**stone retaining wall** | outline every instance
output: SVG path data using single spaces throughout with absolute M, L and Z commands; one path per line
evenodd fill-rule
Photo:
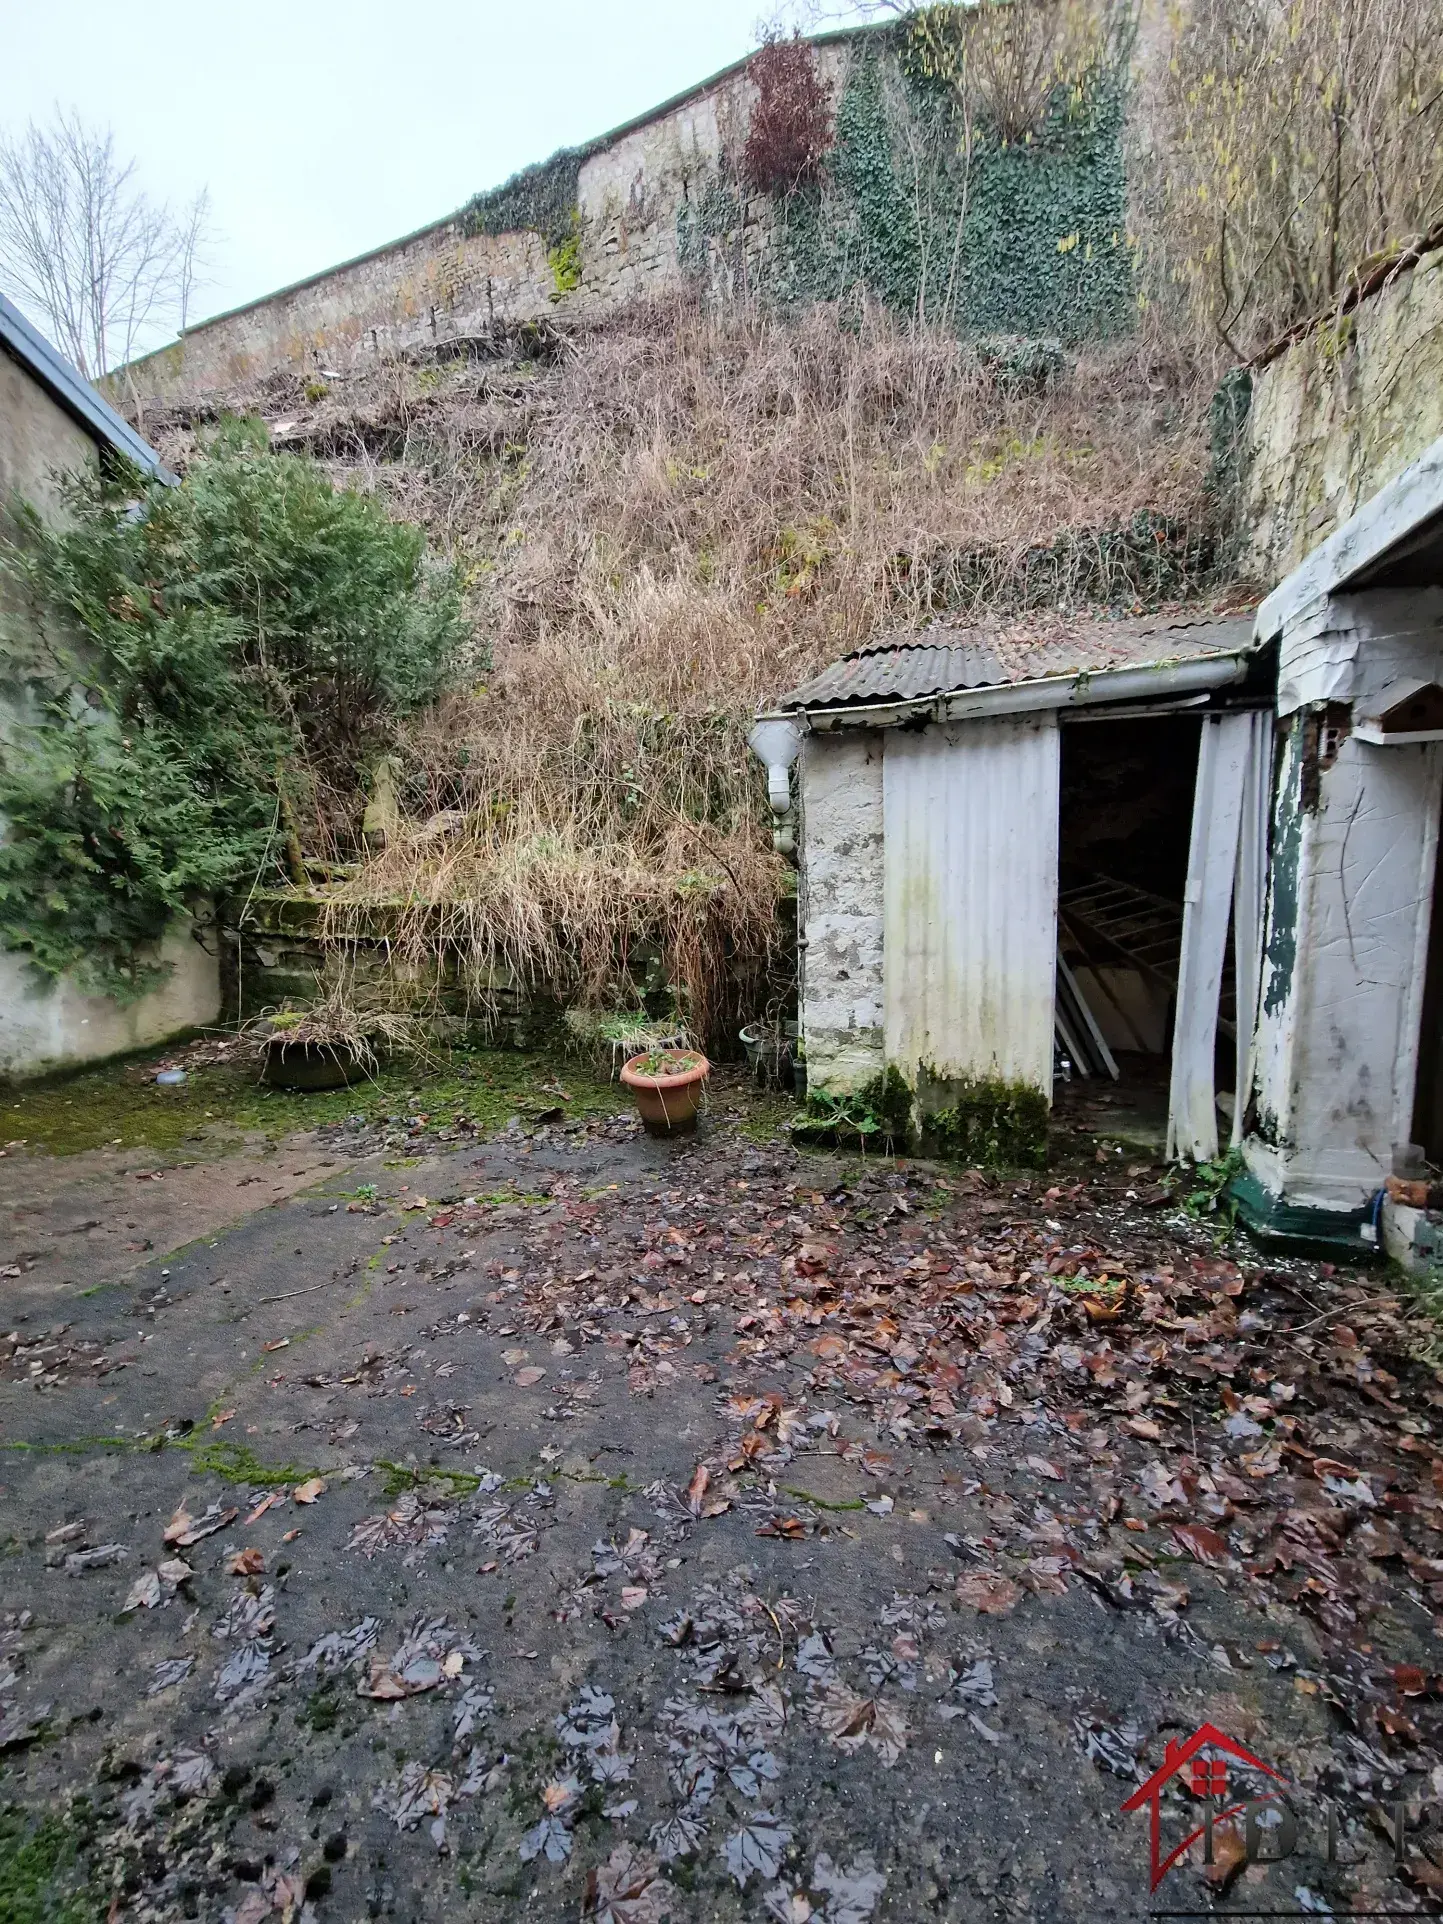
M 579 166 L 580 285 L 561 292 L 542 237 L 530 231 L 468 236 L 460 214 L 185 331 L 175 344 L 133 363 L 111 378 L 112 394 L 132 406 L 229 388 L 280 369 L 319 374 L 326 368 L 344 374 L 371 360 L 483 333 L 492 326 L 552 317 L 586 321 L 645 293 L 678 288 L 685 276 L 678 252 L 679 228 L 689 201 L 715 173 L 724 151 L 744 137 L 752 89 L 745 61 L 597 142 Z M 770 219 L 770 202 L 759 197 L 742 212 L 743 233 L 724 235 L 714 244 L 719 263 L 762 251 Z M 819 73 L 835 94 L 840 91 L 853 35 L 835 33 L 814 42 Z
M 1244 522 L 1249 531 L 1246 570 L 1270 585 L 1284 577 L 1384 484 L 1399 474 L 1443 434 L 1443 250 L 1435 251 L 1339 319 L 1318 324 L 1254 374 L 1248 433 L 1249 470 L 1244 492 Z

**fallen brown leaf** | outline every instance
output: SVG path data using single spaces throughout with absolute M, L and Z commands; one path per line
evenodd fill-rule
M 1172 1533 L 1197 1561 L 1210 1567 L 1219 1567 L 1227 1563 L 1229 1556 L 1227 1543 L 1217 1532 L 1202 1524 L 1174 1524 Z
M 770 1537 L 788 1540 L 804 1540 L 807 1534 L 807 1526 L 803 1520 L 795 1516 L 769 1518 L 754 1533 L 760 1537 Z
M 1023 1593 L 1019 1585 L 1000 1572 L 968 1572 L 957 1579 L 955 1593 L 960 1601 L 987 1615 L 1001 1615 L 1010 1612 L 1022 1598 Z

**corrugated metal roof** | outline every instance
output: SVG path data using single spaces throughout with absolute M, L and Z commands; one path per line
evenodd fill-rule
M 1253 615 L 1073 621 L 1055 619 L 990 631 L 939 622 L 925 629 L 884 636 L 862 646 L 782 697 L 776 707 L 787 710 L 905 701 L 1043 678 L 1151 665 L 1209 655 L 1242 653 L 1253 645 Z
M 0 346 L 19 362 L 67 413 L 100 443 L 117 450 L 145 472 L 172 483 L 176 479 L 163 465 L 158 454 L 101 396 L 26 319 L 11 302 L 0 293 Z
M 837 662 L 784 698 L 781 707 L 831 706 L 840 703 L 914 698 L 956 690 L 994 685 L 1009 680 L 1000 658 L 988 647 L 920 642 L 903 646 L 870 646 Z

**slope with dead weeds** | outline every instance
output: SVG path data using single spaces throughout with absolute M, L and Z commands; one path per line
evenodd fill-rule
M 639 953 L 656 948 L 702 1036 L 758 1002 L 778 962 L 777 902 L 787 871 L 772 851 L 761 779 L 744 746 L 756 707 L 877 631 L 947 612 L 975 619 L 1099 598 L 1127 608 L 1206 587 L 1211 535 L 1206 477 L 1206 403 L 1217 370 L 1147 333 L 1073 359 L 975 347 L 873 310 L 812 309 L 794 317 L 674 303 L 640 308 L 570 337 L 527 330 L 430 366 L 398 363 L 311 400 L 288 378 L 226 400 L 267 414 L 284 444 L 310 446 L 348 483 L 374 488 L 464 563 L 491 666 L 483 684 L 452 696 L 411 728 L 403 744 L 407 810 L 416 824 L 337 892 L 332 932 L 357 934 L 376 901 L 404 904 L 398 940 L 411 959 L 455 950 L 480 996 L 504 969 L 598 1002 L 614 995 Z M 193 416 L 161 425 L 166 450 L 181 459 Z

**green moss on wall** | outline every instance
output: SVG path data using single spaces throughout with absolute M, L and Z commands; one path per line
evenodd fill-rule
M 566 237 L 548 249 L 548 264 L 552 273 L 555 299 L 559 299 L 579 288 L 582 276 L 582 263 L 579 215 L 573 210 L 573 229 Z
M 883 1072 L 851 1095 L 832 1096 L 820 1091 L 810 1094 L 804 1117 L 792 1130 L 796 1139 L 822 1145 L 910 1150 L 986 1167 L 1046 1167 L 1048 1147 L 1049 1105 L 1043 1092 L 1030 1085 L 993 1079 L 944 1077 L 923 1066 L 915 1088 L 894 1064 Z
M 917 1144 L 926 1152 L 985 1167 L 1046 1167 L 1048 1146 L 1049 1104 L 1041 1090 L 1029 1084 L 988 1078 L 940 1078 L 924 1067 L 919 1075 Z

